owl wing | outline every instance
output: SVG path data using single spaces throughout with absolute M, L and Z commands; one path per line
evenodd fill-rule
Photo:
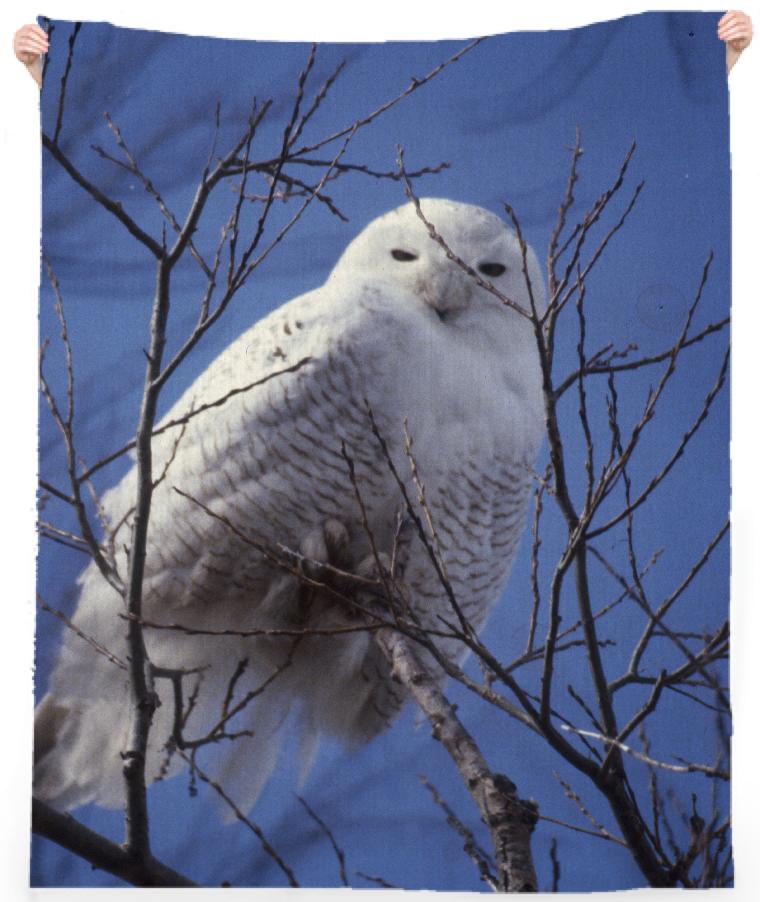
M 266 618 L 270 606 L 281 604 L 282 569 L 273 564 L 269 552 L 281 554 L 281 545 L 297 551 L 306 534 L 332 517 L 346 523 L 355 546 L 367 547 L 360 512 L 341 447 L 348 447 L 366 506 L 374 513 L 374 525 L 385 538 L 393 527 L 392 479 L 370 428 L 364 403 L 366 395 L 377 399 L 376 419 L 384 423 L 382 408 L 390 375 L 383 362 L 394 342 L 387 304 L 366 303 L 363 288 L 335 290 L 327 286 L 296 298 L 261 320 L 228 347 L 187 390 L 162 420 L 152 446 L 154 489 L 149 528 L 144 590 L 145 615 L 165 618 L 176 609 L 203 625 L 211 618 L 219 629 Z M 133 469 L 102 501 L 116 532 L 117 564 L 126 571 L 126 555 L 117 551 L 127 543 L 137 478 Z M 379 306 L 383 310 L 381 330 L 374 320 Z M 276 583 L 279 598 L 267 597 Z
M 305 534 L 331 516 L 353 523 L 355 536 L 360 536 L 361 519 L 341 451 L 342 440 L 350 448 L 368 506 L 382 506 L 390 494 L 377 449 L 368 450 L 371 434 L 361 408 L 367 379 L 382 392 L 382 372 L 365 341 L 376 341 L 359 293 L 338 295 L 323 288 L 295 299 L 263 319 L 226 349 L 180 398 L 158 427 L 200 410 L 182 426 L 162 431 L 153 441 L 153 493 L 143 594 L 145 619 L 215 630 L 298 625 L 298 579 L 270 562 L 265 550 L 281 551 L 280 544 L 296 550 Z M 96 798 L 103 805 L 118 806 L 122 799 L 119 753 L 126 738 L 127 674 L 71 631 L 66 631 L 48 693 L 38 709 L 36 731 L 40 738 L 55 720 L 56 742 L 38 745 L 42 756 L 35 766 L 35 792 L 59 805 L 71 807 Z M 146 629 L 144 635 L 152 664 L 164 668 L 203 669 L 203 691 L 189 728 L 203 733 L 217 718 L 235 664 L 248 657 L 252 664 L 239 689 L 280 667 L 290 645 L 231 636 L 218 637 Z M 124 661 L 127 655 L 122 600 L 91 563 L 80 576 L 80 600 L 73 619 L 78 629 Z M 277 727 L 304 686 L 320 687 L 316 675 L 294 668 L 276 684 L 258 713 L 257 734 L 267 761 L 275 760 Z M 128 566 L 126 546 L 137 479 L 133 468 L 101 501 L 115 532 L 114 557 L 123 578 Z M 171 733 L 172 704 L 168 687 L 161 682 L 156 685 L 164 701 L 155 714 L 149 770 L 152 779 L 164 770 L 162 743 Z M 334 674 L 333 680 L 354 679 L 350 653 L 345 677 Z M 305 357 L 310 359 L 295 371 L 277 374 Z M 324 670 L 340 663 L 330 648 Z M 365 342 L 363 358 L 355 349 Z

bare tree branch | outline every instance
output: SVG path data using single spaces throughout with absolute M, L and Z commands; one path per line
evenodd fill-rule
M 576 729 L 563 724 L 563 729 L 615 746 L 630 755 L 647 764 L 666 770 L 678 773 L 692 773 L 697 772 L 724 780 L 730 780 L 729 772 L 713 766 L 690 762 L 684 765 L 676 765 L 656 760 L 613 738 L 604 736 L 591 731 Z
M 150 887 L 196 887 L 195 883 L 152 857 L 135 857 L 126 850 L 86 827 L 69 815 L 60 813 L 42 801 L 35 798 L 32 805 L 32 831 L 49 839 L 89 862 L 96 868 L 106 871 L 135 886 Z
M 430 722 L 435 736 L 440 740 L 453 759 L 490 832 L 498 871 L 498 890 L 505 892 L 529 892 L 538 890 L 530 849 L 530 837 L 536 821 L 535 810 L 516 796 L 516 788 L 506 777 L 491 772 L 473 739 L 461 723 L 455 711 L 424 667 L 406 639 L 395 631 L 384 629 L 376 633 L 376 641 L 393 667 L 393 672 L 411 694 Z

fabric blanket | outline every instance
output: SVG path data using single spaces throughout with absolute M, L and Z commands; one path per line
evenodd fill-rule
M 730 181 L 725 57 L 713 13 L 649 13 L 571 30 L 497 35 L 466 41 L 315 45 L 214 39 L 54 21 L 41 96 L 43 204 L 41 291 L 40 525 L 36 677 L 33 886 L 200 885 L 595 891 L 647 886 L 730 887 L 728 620 Z

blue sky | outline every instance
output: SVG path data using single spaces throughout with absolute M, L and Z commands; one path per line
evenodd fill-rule
M 585 151 L 577 197 L 584 208 L 610 183 L 632 138 L 638 142 L 629 185 L 646 180 L 641 200 L 619 240 L 613 243 L 589 290 L 589 345 L 636 342 L 643 352 L 660 350 L 672 340 L 711 247 L 717 255 L 697 327 L 726 314 L 730 292 L 728 126 L 723 51 L 713 35 L 717 14 L 646 14 L 569 31 L 493 37 L 358 136 L 348 159 L 392 170 L 397 142 L 405 147 L 409 167 L 448 161 L 452 168 L 419 183 L 419 192 L 477 203 L 499 212 L 502 199 L 515 206 L 529 241 L 543 258 L 567 171 L 568 149 L 580 124 Z M 140 188 L 90 151 L 90 143 L 113 147 L 102 113 L 109 111 L 142 165 L 178 214 L 187 208 L 208 150 L 215 102 L 222 101 L 222 141 L 234 135 L 252 95 L 278 99 L 261 144 L 274 147 L 308 46 L 189 38 L 89 25 L 82 30 L 70 83 L 62 144 L 81 168 L 156 235 L 159 216 Z M 128 437 L 136 419 L 152 283 L 151 263 L 115 221 L 102 212 L 49 158 L 44 158 L 43 243 L 62 285 L 78 368 L 80 452 L 91 461 Z M 474 827 L 477 820 L 450 764 L 408 710 L 390 732 L 353 756 L 326 747 L 303 791 L 345 847 L 350 865 L 410 888 L 478 889 L 477 875 L 414 775 L 422 768 Z M 352 176 L 335 184 L 332 195 L 351 221 L 343 223 L 314 208 L 177 376 L 165 399 L 167 405 L 238 332 L 290 297 L 321 284 L 346 243 L 372 218 L 404 200 L 398 184 Z M 717 402 L 708 424 L 640 524 L 643 558 L 662 545 L 668 550 L 652 576 L 656 592 L 666 593 L 721 524 L 728 506 L 728 397 Z M 218 827 L 206 796 L 190 799 L 181 777 L 155 789 L 151 805 L 159 855 L 199 880 L 244 883 L 253 871 L 264 884 L 280 880 L 240 827 Z M 451 54 L 463 42 L 323 45 L 319 51 L 315 85 L 344 57 L 346 70 L 312 129 L 318 137 L 372 109 Z M 497 769 L 505 770 L 548 814 L 578 822 L 578 815 L 551 773 L 571 777 L 565 765 L 522 730 L 457 690 L 451 691 Z M 305 885 L 330 885 L 337 877 L 330 850 L 298 813 L 290 764 L 285 761 L 255 809 L 256 818 L 294 863 Z M 639 874 L 621 850 L 542 823 L 534 843 L 543 885 L 548 881 L 548 844 L 557 836 L 566 890 L 639 886 Z M 725 336 L 693 348 L 671 398 L 657 416 L 635 477 L 642 481 L 676 443 L 718 372 Z M 512 579 L 487 628 L 486 639 L 508 659 L 519 649 L 525 633 L 528 562 L 525 542 Z M 713 749 L 704 742 L 708 723 L 673 701 L 659 723 L 660 749 L 708 761 Z M 717 624 L 727 609 L 728 553 L 723 545 L 689 599 L 695 628 Z M 56 546 L 44 545 L 39 562 L 40 590 L 51 603 L 70 611 L 80 560 Z M 32 877 L 38 885 L 111 884 L 47 843 L 37 842 Z M 192 265 L 175 278 L 174 337 L 184 334 L 194 316 L 198 285 Z M 40 435 L 41 471 L 63 485 L 58 437 L 43 410 Z M 42 690 L 54 653 L 58 624 L 39 618 L 38 688 Z M 43 122 L 49 124 L 66 23 L 60 23 L 43 101 Z M 119 816 L 88 808 L 81 819 L 119 837 Z M 57 336 L 49 293 L 43 280 L 41 333 Z M 564 412 L 570 454 L 582 447 L 572 407 Z M 639 405 L 653 377 L 648 374 L 631 382 L 628 403 Z M 572 366 L 573 338 L 560 346 L 560 365 Z M 586 675 L 568 663 L 567 679 L 582 688 Z M 633 616 L 614 623 L 624 635 L 640 626 Z M 116 465 L 98 484 L 103 489 L 122 473 Z M 60 355 L 51 349 L 48 372 L 60 372 Z M 598 802 L 594 810 L 611 829 L 611 816 Z M 611 649 L 607 659 L 613 673 L 621 664 Z M 600 601 L 612 590 L 599 577 Z

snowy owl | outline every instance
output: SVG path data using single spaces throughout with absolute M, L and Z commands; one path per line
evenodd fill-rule
M 356 491 L 357 487 L 377 549 L 390 555 L 403 507 L 401 493 L 368 419 L 367 403 L 412 500 L 418 498 L 404 441 L 405 421 L 450 584 L 473 627 L 479 630 L 504 587 L 522 530 L 533 466 L 543 433 L 541 378 L 531 323 L 479 284 L 432 239 L 411 203 L 375 219 L 351 242 L 323 285 L 281 306 L 234 341 L 187 390 L 166 417 L 165 423 L 307 357 L 309 362 L 190 418 L 183 435 L 174 427 L 154 438 L 154 476 L 165 472 L 153 495 L 143 605 L 145 620 L 216 630 L 331 628 L 357 624 L 357 613 L 332 596 L 305 592 L 303 576 L 272 559 L 285 549 L 356 572 L 372 552 Z M 208 636 L 145 628 L 146 651 L 154 668 L 198 670 L 183 680 L 187 701 L 197 681 L 197 698 L 184 726 L 185 738 L 201 737 L 267 679 L 269 686 L 226 723 L 223 730 L 242 736 L 213 746 L 215 775 L 243 809 L 251 807 L 276 762 L 283 723 L 293 717 L 300 729 L 302 758 L 307 769 L 322 734 L 356 747 L 386 728 L 406 699 L 369 631 L 314 636 Z M 129 720 L 126 672 L 68 629 L 46 694 L 36 711 L 35 794 L 65 809 L 92 801 L 111 808 L 123 804 L 122 751 Z M 519 242 L 502 220 L 485 209 L 444 199 L 423 199 L 422 210 L 454 253 L 507 297 L 529 308 Z M 91 563 L 82 574 L 74 625 L 123 661 L 127 655 L 122 599 Z M 451 604 L 414 529 L 407 538 L 404 584 L 420 622 L 440 628 L 439 614 L 453 618 Z M 179 769 L 184 762 L 170 752 L 174 704 L 170 681 L 157 677 L 154 686 L 160 700 L 151 731 L 146 777 L 150 781 Z M 124 575 L 130 516 L 136 489 L 134 470 L 102 498 L 105 512 L 119 533 L 114 543 L 116 568 Z M 543 281 L 535 255 L 528 251 L 528 269 L 537 306 L 545 305 Z M 463 658 L 463 646 L 448 639 L 441 648 L 455 659 Z M 349 477 L 346 455 L 354 462 L 354 483 Z

